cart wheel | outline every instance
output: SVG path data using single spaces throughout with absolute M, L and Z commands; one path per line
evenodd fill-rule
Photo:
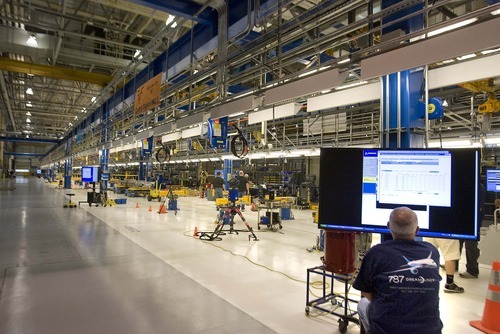
M 248 236 L 249 241 L 251 241 L 251 235 Z
M 152 199 L 151 195 L 148 195 L 147 198 L 148 201 L 151 201 Z
M 283 228 L 281 224 L 279 225 L 279 229 L 282 229 Z
M 349 322 L 346 320 L 339 319 L 339 329 L 340 333 L 346 333 Z
M 262 229 L 261 228 L 259 224 L 258 226 L 258 230 Z
M 306 316 L 309 316 L 310 310 L 308 306 L 306 306 L 305 311 Z

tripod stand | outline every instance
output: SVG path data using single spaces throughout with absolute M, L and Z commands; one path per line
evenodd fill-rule
M 199 238 L 203 240 L 213 241 L 216 240 L 218 241 L 221 240 L 220 235 L 224 235 L 223 227 L 224 227 L 226 221 L 229 220 L 229 234 L 241 232 L 249 232 L 250 234 L 248 237 L 250 242 L 251 238 L 253 238 L 255 242 L 259 240 L 254 233 L 252 227 L 248 224 L 239 207 L 235 203 L 235 201 L 231 201 L 229 206 L 221 207 L 222 209 L 218 219 L 218 223 L 214 231 L 210 233 L 208 232 L 199 232 Z M 245 224 L 248 230 L 238 230 L 234 229 L 234 218 L 237 214 Z
M 170 183 L 169 187 L 168 192 L 164 200 L 162 205 L 161 203 L 160 209 L 158 212 L 159 214 L 163 213 L 167 213 L 166 212 L 162 212 L 162 208 L 168 208 L 168 210 L 174 210 L 176 216 L 178 210 L 177 205 L 177 197 L 173 192 L 172 186 Z M 168 207 L 165 206 L 165 205 L 168 199 Z

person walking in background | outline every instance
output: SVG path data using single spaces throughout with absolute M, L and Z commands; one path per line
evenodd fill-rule
M 222 198 L 223 196 L 223 192 L 225 189 L 225 182 L 223 178 L 221 176 L 221 172 L 217 172 L 215 177 L 212 180 L 212 186 L 214 190 L 214 197 L 217 198 Z
M 249 194 L 250 190 L 249 183 L 248 179 L 245 177 L 244 173 L 241 169 L 239 172 L 238 179 L 238 196 L 240 199 L 244 196 Z M 243 203 L 241 206 L 241 210 L 243 211 L 245 210 L 245 206 Z
M 461 278 L 470 279 L 478 278 L 479 274 L 479 267 L 478 260 L 480 255 L 480 251 L 478 247 L 478 240 L 460 240 L 460 252 L 462 249 L 463 245 L 465 245 L 466 259 L 466 271 L 458 274 Z M 486 194 L 486 190 L 484 185 L 480 183 L 479 187 L 478 206 L 479 215 L 478 220 L 478 227 L 480 228 L 482 225 L 484 217 L 484 209 Z

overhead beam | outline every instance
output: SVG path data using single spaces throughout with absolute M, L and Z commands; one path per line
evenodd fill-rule
M 130 2 L 134 3 L 161 11 L 169 13 L 173 15 L 183 17 L 196 22 L 208 25 L 214 24 L 215 22 L 206 19 L 203 14 L 201 15 L 195 15 L 202 7 L 198 4 L 193 1 L 188 1 L 170 0 L 166 1 L 158 0 L 131 0 Z
M 105 86 L 112 80 L 112 76 L 103 74 L 75 70 L 67 68 L 55 67 L 19 61 L 3 57 L 0 57 L 0 70 L 5 70 L 5 71 L 21 73 L 53 78 L 63 80 L 83 82 Z
M 44 139 L 28 138 L 8 137 L 4 136 L 0 136 L 0 141 L 11 142 L 22 142 L 41 143 L 46 143 L 55 144 L 59 143 L 59 140 L 53 139 Z
M 42 157 L 46 155 L 44 154 L 34 153 L 16 152 L 4 152 L 4 155 L 13 156 L 33 157 Z

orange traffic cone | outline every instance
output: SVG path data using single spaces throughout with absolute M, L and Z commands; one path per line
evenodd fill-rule
M 158 214 L 162 214 L 167 213 L 165 205 L 161 204 L 159 208 Z
M 136 202 L 136 206 L 134 207 L 139 208 L 139 206 L 138 202 Z
M 500 313 L 500 261 L 493 262 L 489 285 L 488 288 L 482 320 L 470 321 L 470 325 L 476 328 L 485 333 L 491 334 L 496 333 L 500 333 L 500 319 L 498 316 Z
M 198 237 L 198 229 L 199 228 L 195 227 L 193 235 L 193 237 Z
M 149 212 L 152 212 L 152 208 L 153 207 L 149 206 Z

